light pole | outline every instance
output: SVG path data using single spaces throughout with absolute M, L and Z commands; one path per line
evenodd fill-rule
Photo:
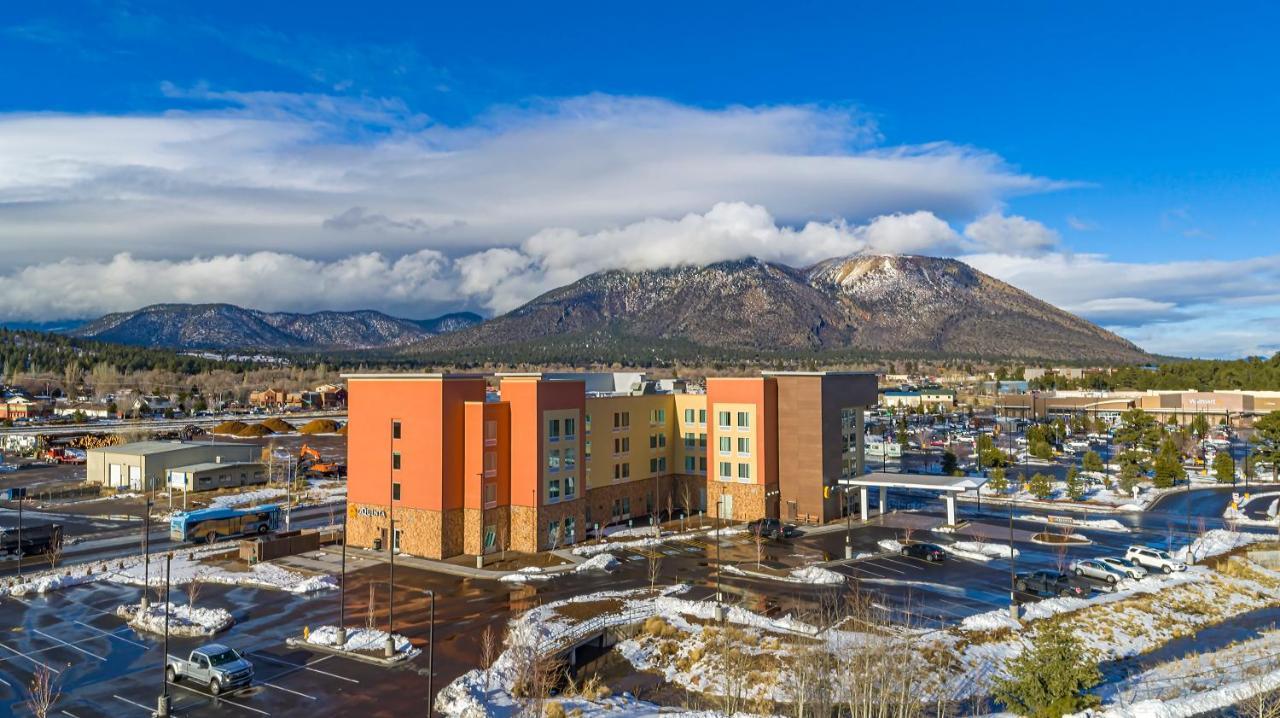
M 388 633 L 384 653 L 389 658 L 395 655 L 394 627 L 394 562 L 396 541 L 394 523 L 395 479 L 394 451 L 389 456 L 389 503 L 388 508 L 389 530 L 388 541 L 389 563 L 389 599 Z M 389 443 L 394 450 L 394 427 L 390 433 Z
M 143 538 L 144 556 L 144 588 L 140 603 L 141 610 L 145 612 L 149 606 L 149 528 L 152 503 L 149 493 L 144 505 L 144 534 Z
M 344 498 L 340 578 L 339 609 L 339 620 L 336 635 L 336 642 L 339 647 L 345 646 L 347 639 L 345 624 L 345 565 L 347 536 L 346 532 L 350 499 Z
M 1010 569 L 1010 614 L 1016 621 L 1019 617 L 1020 609 L 1016 599 L 1016 555 L 1014 547 L 1014 513 L 1017 493 L 1015 491 L 1009 502 L 1009 547 Z
M 721 584 L 721 567 L 720 546 L 722 533 L 721 529 L 723 517 L 724 503 L 724 488 L 722 487 L 717 503 L 716 532 L 716 617 L 719 621 L 723 622 L 725 615 L 723 604 L 723 598 Z
M 162 692 L 157 701 L 157 709 L 155 715 L 159 718 L 167 718 L 170 713 L 170 698 L 168 687 L 169 627 L 170 595 L 170 574 L 172 553 L 166 553 L 165 576 L 163 651 L 162 652 Z
M 18 503 L 18 545 L 17 549 L 18 571 L 18 579 L 21 584 L 23 579 L 22 568 L 22 563 L 24 551 L 22 536 L 23 528 L 23 508 L 26 492 L 26 487 L 17 487 L 12 490 L 16 492 Z
M 435 594 L 433 590 L 429 589 L 425 589 L 430 601 L 429 608 L 428 660 L 427 673 L 428 705 L 428 718 L 430 717 L 434 710 L 433 671 L 434 643 L 435 605 Z

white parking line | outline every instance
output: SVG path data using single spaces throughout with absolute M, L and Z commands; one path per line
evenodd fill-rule
M 311 695 L 288 688 L 274 684 L 264 680 L 256 680 L 257 684 L 266 686 L 299 696 L 311 700 L 319 700 L 316 696 Z
M 8 598 L 23 604 L 29 607 L 32 605 L 28 602 L 15 596 L 10 595 Z
M 72 621 L 77 624 L 97 632 L 107 637 L 116 639 L 143 649 L 149 649 L 149 646 L 120 636 L 112 632 L 108 632 L 104 630 L 78 620 Z
M 205 696 L 221 703 L 224 703 L 250 711 L 265 716 L 270 716 L 268 712 L 240 703 L 228 699 L 220 695 L 216 696 L 210 693 L 196 689 L 186 685 L 177 683 L 170 682 L 169 685 L 174 686 L 199 695 Z
M 123 697 L 117 694 L 113 694 L 113 697 L 119 700 L 139 708 L 145 711 L 149 714 L 153 713 L 153 708 L 143 705 L 129 699 Z
M 310 667 L 333 656 L 327 656 L 307 664 L 299 664 L 277 658 L 277 657 L 257 652 L 251 652 L 248 654 L 271 662 L 299 669 L 302 669 L 357 684 L 361 681 L 314 668 Z
M 60 670 L 52 667 L 37 660 L 2 643 L 0 643 L 0 647 L 16 655 L 43 667 L 55 674 L 61 674 Z
M 61 710 L 61 714 L 68 716 L 70 716 L 70 718 L 79 718 L 78 716 L 65 710 Z
M 9 682 L 2 680 L 4 679 L 0 679 L 0 683 L 1 683 L 6 686 L 12 688 L 12 684 L 8 683 Z
M 38 634 L 65 646 L 101 661 L 106 661 L 105 657 L 100 656 L 42 631 L 33 628 L 31 632 Z

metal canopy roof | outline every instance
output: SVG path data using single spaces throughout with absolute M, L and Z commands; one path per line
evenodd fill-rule
M 958 493 L 977 488 L 987 482 L 987 477 L 953 476 L 926 474 L 874 472 L 852 479 L 842 479 L 839 483 L 848 486 L 922 489 Z

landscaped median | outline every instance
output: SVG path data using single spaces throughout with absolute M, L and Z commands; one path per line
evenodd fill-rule
M 290 638 L 285 642 L 290 646 L 307 648 L 321 652 L 344 656 L 375 664 L 390 665 L 398 664 L 421 654 L 421 649 L 414 647 L 406 637 L 400 634 L 391 634 L 374 628 L 348 628 L 345 643 L 338 644 L 338 630 L 336 626 L 325 625 L 312 630 L 307 628 L 301 638 Z M 393 635 L 394 651 L 392 656 L 386 656 L 386 646 L 389 635 Z
M 219 608 L 199 608 L 188 605 L 174 605 L 170 603 L 151 603 L 144 612 L 139 604 L 122 605 L 117 607 L 116 615 L 126 620 L 127 624 L 137 630 L 161 635 L 167 631 L 172 636 L 189 637 L 210 636 L 229 628 L 234 622 L 232 615 L 227 610 Z M 168 616 L 166 630 L 166 611 Z

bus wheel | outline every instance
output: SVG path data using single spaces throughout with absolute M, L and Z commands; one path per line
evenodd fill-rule
M 218 534 L 215 532 L 211 532 L 206 535 L 206 542 L 210 544 L 215 543 L 218 538 Z
M 257 529 L 258 534 L 266 534 L 268 531 L 268 526 L 265 524 L 260 524 Z

